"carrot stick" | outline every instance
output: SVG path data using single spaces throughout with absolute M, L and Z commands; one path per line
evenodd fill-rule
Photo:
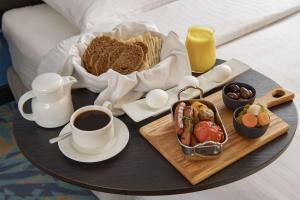
M 269 124 L 270 122 L 270 118 L 267 112 L 261 112 L 260 114 L 259 112 L 258 118 L 258 122 L 261 126 L 265 126 Z
M 253 128 L 254 127 L 258 124 L 258 120 L 256 116 L 253 114 L 244 114 L 242 117 L 242 124 L 247 127 L 249 128 Z

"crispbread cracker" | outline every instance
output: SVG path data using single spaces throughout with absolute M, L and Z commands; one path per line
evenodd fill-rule
M 138 36 L 130 38 L 124 42 L 128 43 L 141 42 L 143 42 L 143 37 L 140 35 L 138 35 Z
M 143 36 L 143 41 L 148 47 L 148 52 L 146 56 L 146 58 L 143 69 L 148 69 L 154 66 L 158 63 L 160 62 L 160 56 L 161 42 L 161 38 L 160 38 L 156 36 L 151 36 L 153 35 L 149 32 L 146 32 Z

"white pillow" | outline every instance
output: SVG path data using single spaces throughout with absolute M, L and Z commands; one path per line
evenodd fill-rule
M 148 11 L 154 8 L 159 7 L 165 4 L 175 1 L 176 0 L 124 0 L 43 0 L 45 2 L 61 14 L 71 23 L 82 30 L 90 29 L 101 23 L 107 23 L 120 22 L 139 13 Z

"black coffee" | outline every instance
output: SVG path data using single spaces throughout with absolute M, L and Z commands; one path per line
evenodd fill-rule
M 104 127 L 110 122 L 110 116 L 104 112 L 96 110 L 92 110 L 81 113 L 77 116 L 74 121 L 74 126 L 79 129 L 82 130 L 87 131 L 91 131 L 103 128 Z

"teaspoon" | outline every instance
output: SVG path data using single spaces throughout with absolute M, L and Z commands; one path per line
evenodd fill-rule
M 69 132 L 65 133 L 57 137 L 50 139 L 49 142 L 51 144 L 53 144 L 57 142 L 67 138 L 68 137 L 72 134 L 72 132 Z

